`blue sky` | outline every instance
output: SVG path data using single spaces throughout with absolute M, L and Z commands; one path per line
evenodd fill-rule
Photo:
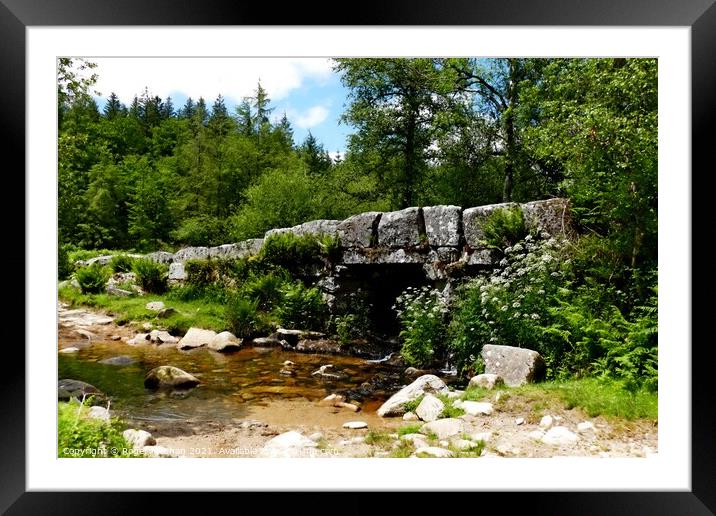
M 270 96 L 274 117 L 279 118 L 286 113 L 294 131 L 294 140 L 299 145 L 310 131 L 331 154 L 345 152 L 347 135 L 352 129 L 338 122 L 346 101 L 346 91 L 341 84 L 339 78 L 331 69 L 331 60 L 320 58 L 291 59 L 287 58 L 88 58 L 98 66 L 93 71 L 99 78 L 95 88 L 101 95 L 96 98 L 101 110 L 110 93 L 115 92 L 124 104 L 129 105 L 134 95 L 140 95 L 146 87 L 151 95 L 157 95 L 164 99 L 170 95 L 176 110 L 180 108 L 190 95 L 195 101 L 201 95 L 210 107 L 218 94 L 222 94 L 230 114 L 243 97 L 252 95 L 259 80 Z

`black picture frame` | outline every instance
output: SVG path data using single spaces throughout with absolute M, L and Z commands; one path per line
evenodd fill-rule
M 692 113 L 692 168 L 707 174 L 705 167 L 711 157 L 712 113 L 716 113 L 716 11 L 714 0 L 510 0 L 429 2 L 423 0 L 369 1 L 341 6 L 298 3 L 267 12 L 266 4 L 212 0 L 174 2 L 167 0 L 100 1 L 96 0 L 0 0 L 0 98 L 5 99 L 0 111 L 3 157 L 14 157 L 15 170 L 25 169 L 25 28 L 29 26 L 196 25 L 484 25 L 515 26 L 538 25 L 564 26 L 682 26 L 691 28 Z M 714 358 L 713 347 L 708 340 L 694 341 L 692 347 L 692 490 L 687 492 L 581 492 L 483 493 L 461 510 L 492 504 L 531 514 L 713 514 L 716 509 L 716 469 L 714 416 L 707 398 L 712 389 L 709 368 Z M 4 357 L 16 366 L 3 370 L 2 381 L 5 394 L 0 445 L 0 509 L 8 514 L 140 514 L 148 511 L 147 498 L 136 493 L 25 492 L 25 352 L 14 343 Z M 320 506 L 357 514 L 369 512 L 376 503 L 371 496 L 355 492 L 339 496 L 335 493 L 320 495 Z M 297 493 L 281 497 L 242 493 L 245 503 L 270 504 L 270 512 L 299 509 L 319 501 Z M 162 498 L 163 511 L 181 508 L 182 512 L 212 496 L 211 506 L 225 502 L 225 496 L 206 492 L 201 498 L 191 493 L 164 493 L 151 495 Z M 25 265 L 24 227 L 16 223 L 5 237 L 17 243 L 5 266 L 18 270 Z M 398 502 L 402 513 L 419 508 L 426 497 L 405 495 Z M 17 177 L 13 196 L 22 204 L 25 181 Z M 336 11 L 339 6 L 352 12 L 340 16 Z M 713 221 L 713 211 L 703 222 Z M 696 288 L 708 289 L 707 281 Z M 16 306 L 26 306 L 15 297 Z

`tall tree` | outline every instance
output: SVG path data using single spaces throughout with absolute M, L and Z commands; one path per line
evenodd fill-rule
M 373 152 L 383 156 L 378 162 L 384 164 L 392 161 L 394 167 L 386 177 L 392 176 L 393 187 L 399 208 L 413 205 L 416 190 L 431 155 L 431 146 L 439 126 L 439 116 L 449 111 L 449 99 L 455 87 L 452 69 L 445 69 L 441 59 L 406 59 L 402 58 L 386 59 L 336 59 L 335 70 L 341 73 L 341 81 L 349 90 L 350 105 L 341 119 L 357 127 L 358 133 L 351 138 L 349 148 L 354 153 Z
M 109 120 L 112 120 L 120 116 L 123 116 L 126 112 L 126 108 L 120 101 L 117 95 L 113 91 L 109 97 L 103 111 L 104 117 Z

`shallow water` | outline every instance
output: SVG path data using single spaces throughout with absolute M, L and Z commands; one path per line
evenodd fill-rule
M 108 395 L 114 413 L 127 421 L 144 422 L 166 422 L 178 420 L 229 422 L 233 420 L 249 418 L 258 409 L 280 400 L 288 400 L 317 402 L 329 394 L 351 391 L 378 374 L 396 374 L 395 368 L 382 362 L 376 363 L 360 358 L 343 356 L 294 353 L 277 348 L 245 348 L 235 352 L 224 354 L 201 348 L 189 351 L 181 351 L 172 346 L 130 346 L 122 342 L 97 341 L 75 353 L 58 355 L 58 378 L 72 378 L 90 383 Z M 145 389 L 143 383 L 145 373 L 161 365 L 173 365 L 195 376 L 203 382 L 195 389 L 174 391 Z M 322 378 L 311 374 L 324 364 L 334 364 L 331 373 L 342 373 L 346 377 L 339 379 Z M 133 364 L 122 366 L 99 364 L 100 360 L 122 355 L 128 356 L 135 360 Z M 364 409 L 376 407 L 388 394 L 378 390 L 364 400 Z M 284 376 L 278 373 L 287 359 L 294 362 L 295 376 Z

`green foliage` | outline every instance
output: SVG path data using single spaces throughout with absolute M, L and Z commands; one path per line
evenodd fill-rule
M 447 301 L 441 292 L 425 287 L 418 289 L 409 288 L 396 299 L 395 307 L 401 327 L 400 336 L 402 342 L 401 355 L 409 366 L 425 366 L 432 365 L 444 349 L 446 328 Z
M 403 406 L 405 410 L 405 412 L 414 412 L 422 401 L 424 397 L 424 395 L 420 395 L 419 397 L 413 400 L 406 402 Z
M 445 405 L 438 418 L 457 418 L 465 414 L 465 411 L 461 408 L 453 406 L 452 402 L 453 401 L 449 400 L 444 401 Z
M 270 235 L 264 242 L 258 257 L 263 263 L 271 266 L 284 268 L 294 273 L 307 273 L 314 267 L 324 266 L 330 260 L 336 261 L 340 254 L 340 244 L 336 237 L 326 236 L 318 236 L 313 234 L 299 235 L 287 232 Z
M 149 259 L 138 259 L 134 261 L 133 269 L 136 275 L 138 284 L 145 292 L 155 294 L 161 294 L 167 291 L 168 287 L 168 270 L 166 265 L 155 262 Z
M 185 219 L 177 229 L 173 231 L 172 236 L 175 241 L 191 246 L 206 246 L 219 245 L 225 243 L 230 240 L 229 233 L 224 220 L 219 218 L 206 215 L 201 215 Z
M 368 301 L 364 293 L 360 291 L 350 293 L 346 304 L 348 312 L 334 316 L 332 323 L 339 340 L 342 344 L 346 344 L 356 339 L 365 338 L 369 336 L 372 329 L 372 323 L 371 318 L 372 306 Z
M 276 269 L 261 275 L 251 275 L 241 286 L 240 291 L 242 295 L 257 302 L 258 308 L 264 311 L 270 311 L 279 306 L 283 299 L 283 290 L 286 284 L 290 281 L 290 277 L 286 272 L 281 269 Z
M 131 451 L 132 446 L 122 436 L 122 423 L 115 418 L 108 422 L 96 419 L 92 419 L 87 416 L 87 406 L 75 402 L 67 403 L 61 401 L 58 405 L 58 458 L 82 458 L 135 457 L 139 455 Z
M 388 434 L 371 430 L 369 430 L 364 439 L 365 444 L 377 446 L 385 449 L 389 448 L 393 444 L 393 440 Z
M 391 451 L 390 458 L 407 458 L 412 456 L 415 451 L 415 447 L 413 443 L 407 440 L 400 440 L 397 445 Z
M 328 309 L 321 293 L 317 288 L 307 288 L 300 281 L 284 287 L 283 292 L 284 295 L 282 304 L 278 307 L 277 312 L 278 317 L 283 327 L 304 329 L 321 331 L 325 330 L 328 317 Z
M 259 332 L 267 327 L 258 313 L 258 301 L 254 300 L 249 300 L 236 296 L 226 304 L 226 324 L 229 330 L 238 337 L 242 337 L 249 338 L 254 336 Z
M 526 235 L 526 229 L 522 209 L 518 205 L 495 209 L 488 217 L 483 226 L 483 230 L 485 238 L 485 243 L 489 246 L 502 249 L 515 244 L 522 240 Z
M 91 294 L 96 294 L 104 292 L 106 284 L 110 276 L 110 273 L 108 269 L 98 263 L 95 263 L 89 266 L 83 267 L 76 270 L 75 277 L 79 283 L 82 293 Z
M 397 430 L 397 434 L 400 436 L 411 434 L 419 433 L 422 427 L 422 423 L 416 423 L 408 425 L 402 427 Z
M 134 259 L 126 254 L 121 254 L 113 257 L 109 262 L 109 266 L 112 271 L 116 273 L 132 272 Z
M 61 244 L 58 247 L 58 279 L 62 280 L 66 279 L 70 277 L 74 271 L 74 263 L 70 260 L 68 250 L 69 246 Z

